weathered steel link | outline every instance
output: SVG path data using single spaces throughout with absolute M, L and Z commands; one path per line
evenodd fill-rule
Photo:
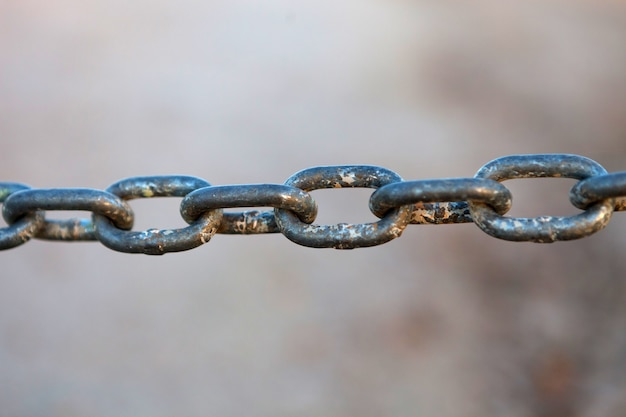
M 587 178 L 577 183 L 570 191 L 570 201 L 577 207 L 583 210 L 595 203 L 611 198 L 615 198 L 615 211 L 626 211 L 626 171 Z
M 0 203 L 7 226 L 0 229 L 0 250 L 15 247 L 33 238 L 53 240 L 97 240 L 109 248 L 123 252 L 157 254 L 187 250 L 206 243 L 215 234 L 256 234 L 280 232 L 293 242 L 309 247 L 347 249 L 379 245 L 400 236 L 408 224 L 476 223 L 481 230 L 497 238 L 513 241 L 550 242 L 582 238 L 605 228 L 614 211 L 626 211 L 626 172 L 608 173 L 601 165 L 585 157 L 563 154 L 508 156 L 491 161 L 482 167 L 473 178 L 461 178 L 403 181 L 399 175 L 385 168 L 363 165 L 312 167 L 294 174 L 283 184 L 254 184 L 214 186 L 199 178 L 184 176 L 133 177 L 116 182 L 104 191 L 78 188 L 36 189 L 17 183 L 0 183 Z M 571 178 L 579 180 L 570 190 L 569 197 L 572 204 L 583 211 L 571 217 L 544 216 L 532 218 L 515 218 L 504 216 L 511 207 L 512 193 L 501 182 L 512 179 L 539 178 Z M 317 214 L 317 205 L 309 192 L 318 189 L 347 187 L 374 188 L 369 201 L 370 210 L 381 219 L 376 223 L 323 225 L 313 224 Z M 134 215 L 127 201 L 133 198 L 181 197 L 180 214 L 189 226 L 182 229 L 131 231 Z M 92 219 L 46 220 L 46 210 L 80 210 L 92 212 Z M 242 207 L 274 207 L 273 211 L 251 210 L 233 213 L 223 210 Z
M 33 237 L 44 225 L 44 211 L 37 211 L 29 213 L 15 221 L 7 227 L 0 228 L 0 250 L 7 249 L 21 245 Z M 16 183 L 0 183 L 0 203 L 3 203 L 10 195 L 20 191 L 30 189 L 28 186 Z
M 80 188 L 61 188 L 59 189 L 30 189 L 17 192 L 11 195 L 4 201 L 3 210 L 3 216 L 8 224 L 13 224 L 24 216 L 39 211 L 53 211 L 57 210 L 80 211 L 88 211 L 99 214 L 108 218 L 120 229 L 131 229 L 134 219 L 132 210 L 129 205 L 113 194 L 100 190 Z M 83 240 L 96 240 L 92 221 L 85 219 L 70 219 L 68 220 L 45 220 L 42 227 L 37 231 L 36 237 L 41 239 L 78 241 Z
M 370 209 L 377 217 L 382 218 L 390 209 L 406 205 L 413 205 L 413 213 L 419 210 L 423 212 L 420 217 L 412 219 L 411 224 L 430 223 L 434 224 L 471 222 L 467 200 L 483 202 L 489 205 L 499 214 L 505 214 L 511 207 L 511 192 L 505 187 L 492 179 L 472 178 L 454 178 L 450 179 L 443 179 L 408 181 L 393 183 L 380 188 L 373 193 L 370 199 Z M 432 217 L 427 215 L 433 213 Z
M 282 233 L 289 239 L 303 246 L 322 248 L 348 249 L 373 246 L 385 243 L 399 236 L 410 221 L 411 207 L 407 205 L 388 210 L 382 219 L 376 223 L 358 224 L 340 224 L 325 226 L 304 223 L 291 212 L 283 209 L 275 209 L 276 221 Z M 298 172 L 288 179 L 284 184 L 308 191 L 325 188 L 341 188 L 348 187 L 371 188 L 378 188 L 385 185 L 402 181 L 399 175 L 387 169 L 373 166 L 358 165 L 356 166 L 332 166 L 311 168 Z
M 574 216 L 564 217 L 547 216 L 531 218 L 510 218 L 501 216 L 488 205 L 484 203 L 469 201 L 470 210 L 474 221 L 483 231 L 497 238 L 514 241 L 530 241 L 542 243 L 576 239 L 590 235 L 604 228 L 610 219 L 615 205 L 614 199 L 610 198 L 598 202 L 590 206 L 582 213 Z M 557 154 L 542 154 L 538 155 L 520 155 L 501 158 L 490 162 L 484 166 L 476 173 L 475 178 L 487 178 L 498 181 L 521 178 L 537 178 L 542 177 L 583 179 L 595 176 L 601 176 L 607 173 L 603 167 L 590 159 L 575 155 Z
M 123 230 L 112 223 L 109 218 L 98 214 L 94 214 L 95 233 L 99 241 L 111 249 L 123 252 L 159 255 L 169 252 L 189 250 L 207 242 L 217 231 L 222 219 L 222 211 L 206 209 L 191 220 L 186 219 L 191 226 L 180 229 L 151 229 L 139 232 Z M 166 197 L 183 197 L 196 189 L 211 186 L 207 181 L 195 177 L 183 176 L 152 176 L 128 178 L 117 182 L 107 188 L 107 192 L 114 194 L 124 200 L 139 198 Z
M 286 209 L 295 213 L 302 222 L 309 224 L 313 222 L 317 214 L 317 204 L 309 194 L 297 188 L 285 185 L 271 184 L 252 184 L 248 185 L 237 185 L 215 186 L 202 188 L 192 192 L 185 197 L 181 203 L 181 214 L 186 221 L 190 222 L 209 209 L 244 207 L 270 207 Z M 227 234 L 252 234 L 280 232 L 276 224 L 273 212 L 260 212 L 255 210 L 236 213 L 225 213 L 219 232 Z

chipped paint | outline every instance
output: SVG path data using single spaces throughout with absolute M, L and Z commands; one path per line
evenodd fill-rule
M 357 181 L 356 180 L 353 175 L 342 175 L 341 180 L 346 184 L 349 186 L 350 186 Z

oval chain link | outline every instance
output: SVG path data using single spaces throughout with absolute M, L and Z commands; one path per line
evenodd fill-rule
M 370 199 L 370 210 L 379 218 L 384 216 L 386 212 L 393 208 L 408 205 L 413 205 L 413 214 L 411 223 L 418 224 L 429 223 L 434 224 L 457 223 L 471 222 L 467 200 L 483 202 L 489 205 L 499 214 L 505 214 L 511 207 L 511 194 L 508 189 L 496 181 L 488 179 L 476 178 L 454 178 L 450 179 L 443 179 L 408 181 L 389 184 L 380 188 L 373 193 Z
M 81 188 L 61 188 L 59 189 L 30 189 L 18 192 L 9 196 L 4 202 L 3 215 L 8 224 L 13 224 L 24 216 L 41 211 L 54 211 L 58 210 L 77 211 L 88 211 L 102 215 L 109 219 L 118 227 L 122 229 L 131 229 L 134 217 L 131 207 L 118 197 L 105 191 Z M 75 218 L 67 220 L 44 220 L 42 227 L 37 232 L 36 237 L 41 239 L 74 241 L 89 240 L 96 240 L 92 220 Z
M 294 212 L 302 222 L 309 224 L 313 222 L 317 214 L 317 204 L 309 194 L 297 188 L 276 184 L 252 184 L 248 185 L 238 185 L 212 186 L 196 190 L 187 195 L 181 203 L 181 214 L 186 221 L 192 221 L 208 209 L 244 207 L 271 207 L 285 209 Z M 255 210 L 235 213 L 225 213 L 219 232 L 227 234 L 251 234 L 280 232 L 275 221 L 274 212 L 260 212 Z
M 375 246 L 389 241 L 400 236 L 410 219 L 411 207 L 407 205 L 389 210 L 380 221 L 375 223 L 323 225 L 307 224 L 301 221 L 293 212 L 279 208 L 275 209 L 276 222 L 281 231 L 286 237 L 294 242 L 304 246 L 319 248 L 349 249 L 363 247 Z M 311 168 L 299 172 L 290 177 L 284 184 L 299 188 L 307 192 L 319 189 L 352 187 L 365 188 L 378 188 L 388 184 L 402 181 L 401 177 L 392 171 L 380 167 L 372 166 L 359 165 L 355 166 L 332 166 Z
M 96 229 L 96 236 L 101 243 L 113 250 L 130 253 L 142 253 L 152 255 L 159 255 L 169 252 L 177 252 L 191 249 L 208 242 L 217 231 L 222 219 L 222 210 L 206 210 L 191 222 L 188 227 L 176 229 L 151 229 L 139 232 L 124 230 L 117 227 L 105 216 L 94 214 L 94 222 Z M 208 182 L 199 178 L 186 176 L 149 176 L 128 178 L 117 182 L 106 188 L 108 192 L 124 200 L 140 198 L 165 197 L 183 197 L 196 189 L 211 186 Z
M 544 243 L 581 238 L 593 234 L 606 226 L 612 215 L 615 203 L 613 199 L 606 199 L 589 206 L 583 213 L 568 217 L 546 216 L 531 218 L 515 218 L 503 217 L 492 209 L 488 204 L 470 201 L 469 206 L 473 220 L 483 231 L 494 237 L 512 241 L 530 241 Z M 589 177 L 606 175 L 606 171 L 602 166 L 590 159 L 575 155 L 557 154 L 541 154 L 537 155 L 515 155 L 494 160 L 482 167 L 476 174 L 475 178 L 487 178 L 498 181 L 522 178 L 570 178 L 582 180 Z

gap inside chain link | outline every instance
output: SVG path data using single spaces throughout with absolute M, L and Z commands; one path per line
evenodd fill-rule
M 78 210 L 75 211 L 65 210 L 46 211 L 46 220 L 62 220 L 79 219 L 87 221 L 91 219 L 92 212 L 88 211 L 84 211 Z M 9 226 L 1 214 L 2 207 L 2 203 L 0 203 L 0 228 Z
M 532 182 L 528 178 L 508 180 L 502 183 L 505 186 L 510 190 L 513 196 L 513 203 L 510 210 L 506 214 L 507 217 L 523 217 L 528 218 L 547 215 L 552 216 L 569 216 L 577 214 L 582 211 L 571 204 L 569 200 L 569 190 L 579 181 L 575 179 L 565 178 L 532 178 Z
M 309 192 L 320 208 L 314 224 L 361 223 L 372 223 L 381 220 L 373 215 L 368 206 L 369 198 L 375 190 L 366 188 L 344 188 L 340 189 L 322 189 L 314 190 Z
M 156 198 L 134 199 L 126 201 L 132 208 L 135 215 L 135 222 L 132 230 L 165 229 L 172 229 L 183 228 L 189 226 L 178 213 L 182 197 L 160 197 Z
M 9 226 L 8 225 L 7 222 L 6 222 L 1 214 L 2 207 L 2 203 L 0 203 L 0 228 L 4 228 Z

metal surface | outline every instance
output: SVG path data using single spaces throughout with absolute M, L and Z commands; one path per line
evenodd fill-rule
M 583 213 L 569 217 L 547 216 L 531 218 L 510 218 L 502 216 L 485 203 L 470 201 L 469 205 L 473 220 L 482 230 L 494 237 L 512 241 L 530 241 L 542 243 L 576 239 L 595 233 L 606 226 L 612 215 L 615 203 L 613 198 L 608 198 L 588 207 Z M 606 170 L 596 162 L 582 156 L 561 154 L 557 155 L 543 154 L 541 155 L 522 155 L 499 158 L 483 166 L 476 174 L 476 178 L 487 178 L 498 181 L 522 178 L 571 178 L 580 180 L 594 176 L 601 176 L 607 174 Z
M 12 193 L 5 201 L 3 207 L 3 217 L 10 226 L 25 216 L 40 211 L 69 210 L 88 211 L 107 217 L 120 229 L 129 229 L 133 226 L 134 215 L 129 205 L 116 196 L 107 192 L 93 189 L 76 188 L 66 189 L 29 189 Z M 69 220 L 44 220 L 36 232 L 36 238 L 52 240 L 95 240 L 95 232 L 91 221 L 84 219 L 71 219 Z M 0 188 L 5 188 L 1 184 Z
M 616 198 L 614 211 L 622 211 L 626 210 L 626 198 L 622 197 L 626 195 L 626 171 L 624 172 L 619 172 L 606 175 L 591 177 L 578 182 L 571 190 L 570 197 L 572 204 L 581 209 L 585 209 L 595 203 L 610 198 Z
M 363 224 L 309 225 L 302 222 L 291 212 L 281 209 L 275 209 L 276 220 L 280 230 L 290 240 L 304 246 L 319 248 L 351 249 L 361 247 L 375 246 L 389 241 L 400 236 L 410 219 L 410 206 L 406 205 L 387 211 L 386 215 L 379 222 Z M 285 184 L 299 188 L 305 191 L 312 191 L 317 189 L 354 187 L 365 188 L 378 188 L 384 185 L 402 181 L 399 175 L 385 168 L 360 165 L 362 166 L 339 166 L 317 167 L 304 170 L 295 174 L 287 180 Z
M 215 233 L 240 234 L 282 233 L 289 239 L 304 246 L 346 249 L 379 245 L 399 236 L 408 224 L 476 223 L 481 230 L 497 238 L 514 241 L 549 242 L 582 238 L 605 228 L 614 211 L 626 210 L 626 171 L 610 174 L 599 164 L 585 157 L 564 154 L 510 155 L 494 160 L 483 166 L 473 178 L 461 178 L 403 181 L 399 175 L 385 168 L 364 165 L 313 167 L 294 174 L 283 184 L 257 184 L 213 186 L 200 178 L 181 176 L 134 177 L 119 181 L 103 191 L 88 189 L 33 189 L 21 184 L 0 182 L 0 201 L 3 205 L 3 215 L 9 226 L 0 229 L 0 250 L 20 245 L 33 237 L 52 240 L 98 240 L 111 249 L 123 252 L 154 254 L 187 250 L 206 243 Z M 504 216 L 511 206 L 512 194 L 501 182 L 512 178 L 572 178 L 580 181 L 570 190 L 570 200 L 574 206 L 585 211 L 570 217 L 543 216 L 532 218 L 513 218 Z M 382 220 L 374 223 L 323 225 L 313 224 L 317 214 L 317 206 L 309 192 L 317 189 L 359 187 L 378 189 L 370 197 L 370 210 Z M 183 197 L 180 207 L 180 213 L 189 226 L 183 229 L 130 231 L 135 216 L 125 200 L 169 196 Z M 45 220 L 45 212 L 51 210 L 85 210 L 93 213 L 93 219 Z M 274 212 L 253 210 L 235 213 L 223 213 L 223 209 L 240 207 L 274 207 Z
M 436 213 L 433 217 L 414 218 L 410 223 L 456 223 L 472 221 L 471 217 L 465 216 L 469 211 L 469 207 L 465 200 L 480 201 L 490 205 L 498 214 L 505 214 L 511 207 L 511 194 L 509 190 L 494 180 L 473 178 L 455 178 L 453 179 L 444 179 L 409 181 L 386 185 L 374 192 L 370 200 L 370 209 L 377 217 L 383 217 L 390 209 L 409 204 L 415 205 L 412 209 Z M 440 204 L 436 202 L 449 202 Z
M 44 224 L 44 213 L 41 211 L 30 212 L 15 221 L 8 227 L 0 229 L 0 249 L 8 249 L 22 244 L 26 242 L 40 230 Z M 18 191 L 30 189 L 28 186 L 16 183 L 2 183 L 0 186 L 0 203 L 4 202 L 10 195 Z
M 128 231 L 117 227 L 105 216 L 98 214 L 94 214 L 94 222 L 97 238 L 106 246 L 114 250 L 131 253 L 141 253 L 155 255 L 192 249 L 209 241 L 212 236 L 216 233 L 222 219 L 222 211 L 207 209 L 187 223 L 191 225 L 183 229 L 164 230 L 154 229 L 138 232 Z M 124 179 L 109 186 L 106 191 L 126 200 L 138 198 L 167 197 L 183 197 L 195 190 L 211 186 L 208 182 L 195 177 L 183 176 L 149 176 Z
M 309 194 L 301 190 L 286 185 L 270 184 L 215 186 L 196 190 L 185 197 L 181 203 L 181 213 L 184 219 L 188 222 L 192 221 L 208 209 L 243 207 L 269 207 L 280 208 L 294 212 L 302 222 L 309 224 L 313 222 L 317 214 L 317 205 Z M 272 212 L 247 211 L 236 213 L 225 213 L 219 232 L 229 234 L 248 234 L 271 233 L 279 232 Z

